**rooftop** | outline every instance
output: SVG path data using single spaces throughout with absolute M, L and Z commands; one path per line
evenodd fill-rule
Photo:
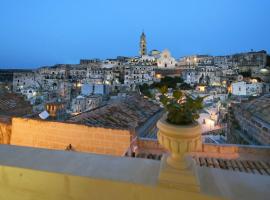
M 11 93 L 0 93 L 0 117 L 4 118 L 8 118 L 12 116 L 23 116 L 31 113 L 32 112 L 32 108 L 30 104 L 25 100 L 24 100 L 23 96 L 17 94 Z
M 246 103 L 242 104 L 242 108 L 249 113 L 259 118 L 269 124 L 270 124 L 270 94 L 268 94 L 250 101 Z
M 257 161 L 247 160 L 227 159 L 218 158 L 206 157 L 194 156 L 197 165 L 202 166 L 227 170 L 242 172 L 248 173 L 255 174 L 267 175 L 270 176 L 270 162 L 268 161 Z
M 133 129 L 141 125 L 145 122 L 152 116 L 161 110 L 159 106 L 139 96 L 133 96 L 129 96 L 116 102 L 110 104 L 75 116 L 69 119 L 68 122 L 83 124 L 91 126 L 111 128 L 129 129 Z

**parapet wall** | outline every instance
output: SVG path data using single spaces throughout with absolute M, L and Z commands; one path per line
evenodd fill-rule
M 149 139 L 145 139 L 139 138 L 137 141 L 138 151 L 137 149 L 138 153 L 148 153 L 161 154 L 166 152 L 168 151 L 164 149 L 161 144 L 159 144 L 157 140 Z
M 202 152 L 196 152 L 199 153 L 206 153 L 219 155 L 224 154 L 222 155 L 231 154 L 256 156 L 265 157 L 269 157 L 270 153 L 270 146 L 265 146 L 247 145 L 227 144 L 204 144 L 206 143 L 202 144 Z M 147 139 L 142 139 L 140 138 L 137 142 L 139 152 L 156 153 L 165 153 L 166 151 L 158 142 L 157 140 Z
M 11 124 L 9 123 L 4 123 L 0 122 L 0 144 L 10 144 L 11 130 Z
M 220 153 L 229 154 L 233 153 L 244 154 L 250 154 L 264 156 L 269 156 L 270 154 L 270 146 L 264 146 L 246 145 L 227 144 L 203 144 L 203 152 L 214 153 Z
M 202 148 L 202 152 L 193 152 L 197 155 L 204 157 L 209 157 L 207 156 L 227 159 L 233 159 L 254 160 L 269 160 L 270 150 L 270 146 L 266 146 L 246 145 L 226 144 L 203 144 Z
M 10 144 L 13 145 L 33 147 L 51 149 L 64 150 L 71 144 L 73 150 L 81 152 L 95 153 L 102 154 L 115 155 L 120 156 L 124 154 L 130 145 L 131 138 L 131 134 L 129 130 L 119 130 L 96 127 L 90 127 L 83 125 L 66 123 L 58 122 L 53 122 L 37 120 L 22 118 L 12 118 L 12 134 Z

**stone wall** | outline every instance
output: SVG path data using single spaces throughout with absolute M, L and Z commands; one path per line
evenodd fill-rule
M 15 145 L 42 148 L 64 150 L 71 144 L 73 150 L 81 152 L 115 155 L 119 156 L 123 155 L 130 146 L 131 138 L 131 134 L 129 130 L 110 129 L 97 127 L 90 127 L 83 125 L 66 123 L 58 122 L 53 122 L 29 119 L 21 118 L 12 118 L 12 134 L 10 144 Z
M 4 123 L 0 122 L 0 144 L 10 144 L 11 130 L 11 124 L 7 123 Z
M 137 153 L 144 153 L 161 154 L 167 152 L 157 140 L 153 139 L 144 139 L 140 138 L 138 139 L 136 144 L 138 148 L 137 149 Z
M 230 154 L 246 154 L 260 156 L 269 156 L 270 154 L 270 146 L 266 146 L 248 145 L 244 145 L 226 144 L 203 144 L 202 149 L 203 152 L 208 153 Z

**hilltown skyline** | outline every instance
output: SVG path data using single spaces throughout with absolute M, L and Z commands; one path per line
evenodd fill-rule
M 166 2 L 160 1 L 144 1 L 128 2 L 120 0 L 111 2 L 105 1 L 92 2 L 81 0 L 79 4 L 72 1 L 48 1 L 38 4 L 32 0 L 25 2 L 11 1 L 1 1 L 0 12 L 0 26 L 4 27 L 0 34 L 0 68 L 34 68 L 46 65 L 53 65 L 57 63 L 77 63 L 82 58 L 97 58 L 104 59 L 119 56 L 138 56 L 138 37 L 143 29 L 148 39 L 148 50 L 155 49 L 162 50 L 169 49 L 173 56 L 178 59 L 183 56 L 195 54 L 224 55 L 249 51 L 253 49 L 257 51 L 262 50 L 270 51 L 270 44 L 268 38 L 270 31 L 264 22 L 269 21 L 270 17 L 268 10 L 270 2 L 265 0 L 259 2 L 251 0 L 247 1 L 241 0 L 236 2 L 231 0 L 215 2 L 207 0 L 202 2 L 194 1 L 181 1 L 171 0 Z
M 58 65 L 59 64 L 77 64 L 79 63 L 81 59 L 97 59 L 101 60 L 112 59 L 116 59 L 117 57 L 118 56 L 131 57 L 136 57 L 140 56 L 139 54 L 140 48 L 138 44 L 139 44 L 139 38 L 137 43 L 138 49 L 138 53 L 135 55 L 125 55 L 123 54 L 117 55 L 114 57 L 90 57 L 92 56 L 86 57 L 82 57 L 77 60 L 68 61 L 46 64 L 41 65 L 37 66 L 21 67 L 11 66 L 1 67 L 1 62 L 0 65 L 0 69 L 37 69 L 41 67 Z M 251 49 L 245 51 L 239 52 L 233 52 L 226 54 L 217 54 L 199 53 L 194 53 L 186 55 L 182 55 L 177 57 L 176 58 L 172 52 L 172 56 L 177 60 L 181 60 L 179 59 L 189 56 L 206 55 L 215 57 L 216 56 L 227 56 L 242 53 L 252 52 L 261 51 L 266 51 L 267 53 L 270 52 L 264 49 Z M 165 50 L 170 50 L 169 48 L 159 49 L 154 48 L 150 49 L 148 44 L 149 44 L 147 41 L 147 44 L 148 48 L 147 55 L 150 55 L 150 52 L 154 50 L 162 51 Z M 146 37 L 148 42 L 147 34 Z M 144 33 L 144 32 L 145 31 L 141 32 Z

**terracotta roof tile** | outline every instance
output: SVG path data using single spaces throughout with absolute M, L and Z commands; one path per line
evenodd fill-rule
M 69 119 L 68 122 L 71 122 L 83 124 L 91 126 L 95 125 L 96 126 L 112 128 L 119 128 L 126 129 L 135 128 L 146 121 L 150 117 L 161 109 L 159 106 L 141 97 L 137 96 L 130 96 L 125 99 L 118 102 L 113 103 L 91 111 L 80 114 Z
M 266 161 L 243 160 L 235 159 L 226 159 L 216 158 L 206 157 L 194 156 L 193 159 L 195 160 L 196 164 L 203 167 L 218 168 L 226 170 L 237 171 L 248 173 L 264 175 L 270 175 L 270 163 Z

